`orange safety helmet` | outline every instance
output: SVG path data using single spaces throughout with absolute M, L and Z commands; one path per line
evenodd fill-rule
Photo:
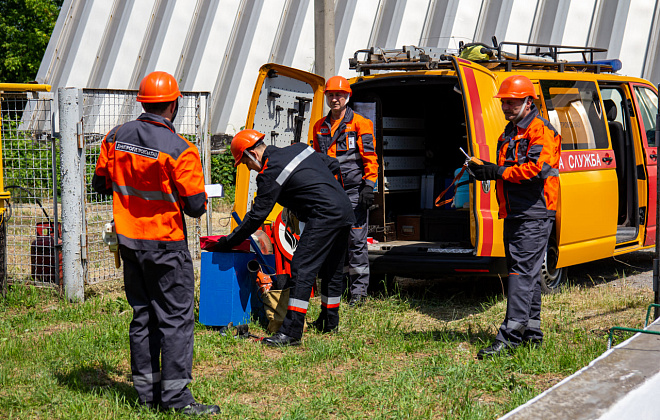
M 511 98 L 516 98 L 523 99 L 530 96 L 537 100 L 538 97 L 530 79 L 521 75 L 514 75 L 507 78 L 503 81 L 495 98 L 500 98 L 504 99 Z
M 158 103 L 171 102 L 181 96 L 177 83 L 174 77 L 168 73 L 161 71 L 154 71 L 143 78 L 140 84 L 137 99 L 138 102 L 149 103 Z
M 350 85 L 347 79 L 341 76 L 333 76 L 327 80 L 325 87 L 324 92 L 325 93 L 329 91 L 338 91 L 346 93 L 350 95 L 352 92 Z
M 242 130 L 235 135 L 232 140 L 230 149 L 233 156 L 235 160 L 235 167 L 239 165 L 242 157 L 245 150 L 253 146 L 265 137 L 265 135 L 255 130 L 250 129 Z

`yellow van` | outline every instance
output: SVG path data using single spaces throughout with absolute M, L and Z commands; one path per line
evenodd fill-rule
M 428 48 L 407 47 L 395 50 L 373 48 L 356 52 L 349 65 L 360 74 L 350 80 L 353 92 L 349 106 L 374 122 L 379 164 L 379 176 L 375 202 L 378 207 L 371 212 L 369 229 L 373 242 L 368 245 L 373 283 L 395 276 L 436 277 L 451 275 L 507 275 L 495 187 L 489 181 L 479 182 L 465 175 L 454 184 L 446 197 L 455 193 L 453 202 L 436 208 L 433 200 L 452 183 L 466 159 L 460 148 L 481 159 L 495 162 L 497 139 L 506 124 L 499 101 L 493 97 L 504 79 L 512 74 L 522 74 L 532 79 L 539 97 L 535 105 L 562 135 L 559 207 L 543 270 L 543 288 L 547 293 L 566 281 L 566 267 L 649 247 L 655 244 L 657 165 L 655 134 L 658 105 L 657 89 L 647 80 L 615 74 L 621 64 L 616 60 L 594 60 L 603 49 L 503 42 L 481 50 L 491 58 L 473 61 Z M 279 146 L 309 141 L 311 127 L 323 115 L 323 77 L 275 64 L 265 64 L 260 70 L 246 125 L 266 134 L 266 143 Z M 254 175 L 241 166 L 237 178 L 235 209 L 242 215 L 247 211 L 256 190 Z

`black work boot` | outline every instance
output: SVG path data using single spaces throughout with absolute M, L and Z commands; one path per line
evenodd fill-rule
M 296 346 L 300 345 L 300 339 L 292 337 L 280 332 L 276 332 L 273 336 L 264 338 L 262 341 L 263 344 L 272 347 L 277 347 Z
M 197 416 L 202 415 L 218 413 L 220 410 L 218 405 L 206 405 L 194 402 L 184 407 L 173 409 L 177 412 L 186 415 L 193 415 Z
M 317 331 L 323 334 L 332 333 L 336 333 L 337 331 L 337 326 L 332 327 L 328 327 L 327 325 L 327 321 L 325 319 L 319 318 L 317 320 L 312 323 L 313 328 Z
M 508 343 L 497 340 L 490 346 L 482 349 L 478 351 L 477 357 L 480 361 L 485 358 L 489 358 L 495 356 L 510 356 L 512 351 L 518 346 Z
M 348 303 L 348 306 L 354 308 L 362 306 L 365 302 L 366 300 L 366 296 L 358 295 L 352 295 Z

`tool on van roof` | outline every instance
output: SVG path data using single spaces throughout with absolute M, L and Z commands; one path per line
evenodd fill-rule
M 492 57 L 487 60 L 472 60 L 478 63 L 487 63 L 490 70 L 496 69 L 510 71 L 515 68 L 555 70 L 560 72 L 569 71 L 583 71 L 595 73 L 608 72 L 615 72 L 621 69 L 621 63 L 618 59 L 600 60 L 595 59 L 595 54 L 606 53 L 607 49 L 592 47 L 584 47 L 531 43 L 509 42 L 504 41 L 499 43 L 493 36 L 493 46 L 484 45 L 477 51 Z M 459 51 L 455 53 L 449 50 L 430 47 L 404 46 L 400 49 L 387 49 L 376 47 L 356 51 L 353 58 L 349 58 L 349 68 L 369 76 L 371 70 L 390 70 L 409 71 L 420 70 L 453 69 L 454 55 L 460 56 L 462 49 L 480 45 L 476 43 L 464 44 L 459 42 Z M 582 61 L 570 61 L 566 59 L 576 55 L 582 56 Z M 504 51 L 505 47 L 516 52 Z

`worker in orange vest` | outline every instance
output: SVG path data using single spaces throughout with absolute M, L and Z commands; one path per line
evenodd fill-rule
M 494 343 L 478 352 L 477 357 L 481 359 L 510 352 L 521 344 L 540 346 L 544 337 L 541 328 L 541 270 L 548 242 L 556 216 L 559 183 L 559 166 L 561 137 L 549 121 L 541 117 L 533 100 L 538 98 L 531 80 L 521 75 L 513 75 L 504 80 L 496 97 L 501 99 L 502 112 L 509 122 L 497 142 L 497 163 L 469 161 L 469 167 L 478 181 L 495 180 L 500 218 L 504 219 L 504 242 L 509 272 L 508 281 L 507 312 Z
M 121 257 L 124 263 L 124 282 L 127 299 L 133 310 L 133 318 L 129 328 L 132 378 L 141 405 L 163 409 L 171 409 L 189 415 L 217 413 L 219 406 L 198 404 L 187 387 L 192 380 L 192 370 L 194 331 L 194 276 L 192 260 L 188 249 L 184 215 L 198 218 L 206 212 L 207 200 L 199 152 L 195 145 L 176 133 L 173 123 L 178 109 L 178 99 L 181 95 L 176 80 L 168 73 L 157 71 L 149 74 L 141 81 L 137 97 L 145 112 L 135 120 L 113 128 L 103 139 L 92 183 L 96 192 L 113 196 L 113 214 Z
M 335 157 L 339 161 L 343 182 L 343 186 L 351 201 L 356 220 L 350 233 L 346 265 L 348 277 L 348 285 L 350 293 L 349 306 L 354 306 L 362 304 L 367 295 L 370 274 L 367 243 L 369 210 L 374 200 L 374 190 L 378 176 L 378 168 L 375 139 L 373 133 L 373 122 L 355 112 L 347 105 L 352 91 L 347 79 L 340 76 L 335 76 L 328 79 L 324 92 L 330 112 L 315 123 L 310 143 L 316 151 Z

